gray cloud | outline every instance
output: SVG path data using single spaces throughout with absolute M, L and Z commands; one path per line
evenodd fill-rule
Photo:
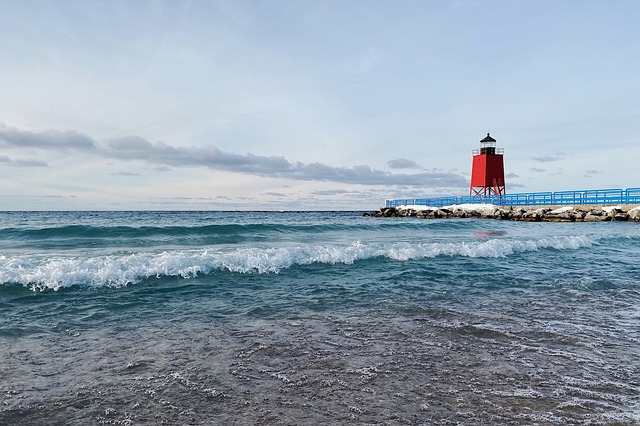
M 522 184 L 514 183 L 507 183 L 508 188 L 526 188 L 527 186 Z
M 140 174 L 139 173 L 131 172 L 113 172 L 115 173 L 111 173 L 111 175 L 118 176 L 140 176 Z
M 22 167 L 48 167 L 50 166 L 46 163 L 42 161 L 36 160 L 15 160 L 12 162 L 15 166 Z
M 67 130 L 63 131 L 53 129 L 49 129 L 41 132 L 32 132 L 18 129 L 14 127 L 8 127 L 0 122 L 0 145 L 7 147 L 22 147 L 46 149 L 79 150 L 96 150 L 96 145 L 93 139 L 79 132 Z
M 533 167 L 533 168 L 528 169 L 533 172 L 540 173 L 544 172 L 547 170 L 542 168 L 537 168 Z
M 208 167 L 213 169 L 226 170 L 259 175 L 264 174 L 270 175 L 276 172 L 285 172 L 291 168 L 292 164 L 282 157 L 274 157 L 256 156 L 252 154 L 241 155 L 223 152 L 214 147 L 201 148 L 187 147 L 173 147 L 162 142 L 153 144 L 142 138 L 135 136 L 131 136 L 110 141 L 105 149 L 101 151 L 105 156 L 126 160 L 143 160 L 154 164 L 177 167 L 184 166 L 199 166 Z
M 417 163 L 412 160 L 406 159 L 396 159 L 394 160 L 388 160 L 387 165 L 392 169 L 420 169 L 420 167 Z
M 311 195 L 320 196 L 328 196 L 341 195 L 353 193 L 353 191 L 349 191 L 341 189 L 337 189 L 333 190 L 320 190 L 314 191 L 310 193 Z
M 510 173 L 509 173 L 504 177 L 509 178 L 517 178 L 521 177 L 517 174 L 512 172 Z
M 396 185 L 458 187 L 466 187 L 468 181 L 460 175 L 452 173 L 428 172 L 413 174 L 392 174 L 384 171 L 372 169 L 365 165 L 350 167 L 335 167 L 320 163 L 309 163 L 291 162 L 283 157 L 269 156 L 259 156 L 252 154 L 239 154 L 224 152 L 214 147 L 199 148 L 195 147 L 174 147 L 162 142 L 153 143 L 136 136 L 131 136 L 110 141 L 105 149 L 99 150 L 102 155 L 123 160 L 140 160 L 159 165 L 174 167 L 195 166 L 267 177 L 272 177 L 311 181 L 329 181 L 353 184 L 374 185 Z
M 554 154 L 556 155 L 548 155 L 540 157 L 533 157 L 533 160 L 544 163 L 558 161 L 563 159 L 567 156 L 566 155 L 565 153 L 558 152 Z
M 604 173 L 602 172 L 604 171 L 593 169 L 591 170 L 587 170 L 584 174 L 585 177 L 592 177 L 598 174 Z
M 49 167 L 47 163 L 39 160 L 23 160 L 19 159 L 15 160 L 7 156 L 3 155 L 0 158 L 0 163 L 5 163 L 17 167 Z
M 351 184 L 372 185 L 397 185 L 450 188 L 465 188 L 468 184 L 467 179 L 456 173 L 436 171 L 424 171 L 420 173 L 390 173 L 385 171 L 372 169 L 365 164 L 352 167 L 335 167 L 320 163 L 310 163 L 292 162 L 281 156 L 260 156 L 249 153 L 244 155 L 222 151 L 215 147 L 175 147 L 162 142 L 152 143 L 138 136 L 130 136 L 112 140 L 104 145 L 99 145 L 90 137 L 75 131 L 62 131 L 51 129 L 40 132 L 25 131 L 0 124 L 0 146 L 19 147 L 26 147 L 64 151 L 73 150 L 114 159 L 143 161 L 153 165 L 160 170 L 182 167 L 204 167 L 212 169 L 259 176 L 308 181 L 327 181 Z M 21 161 L 20 165 L 44 167 L 46 163 L 35 161 Z M 394 160 L 409 165 L 416 164 L 408 160 Z M 11 161 L 6 158 L 4 162 Z

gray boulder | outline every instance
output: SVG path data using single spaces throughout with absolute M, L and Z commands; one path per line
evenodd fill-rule
M 632 209 L 627 213 L 628 215 L 628 220 L 635 221 L 640 221 L 640 207 L 635 207 L 637 208 Z
M 603 211 L 604 210 L 597 208 L 599 209 L 594 209 L 589 211 L 585 216 L 583 220 L 585 222 L 597 222 L 608 221 L 612 219 Z
M 559 209 L 557 210 L 553 210 L 548 212 L 544 214 L 544 220 L 554 222 L 572 222 L 576 220 L 575 214 L 573 210 L 565 209 Z

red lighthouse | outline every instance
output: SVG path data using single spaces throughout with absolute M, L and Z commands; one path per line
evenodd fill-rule
M 473 157 L 470 190 L 470 195 L 485 198 L 488 196 L 503 196 L 505 192 L 504 165 L 503 160 L 503 148 L 496 148 L 496 140 L 487 133 L 487 136 L 480 141 L 482 148 L 473 150 Z

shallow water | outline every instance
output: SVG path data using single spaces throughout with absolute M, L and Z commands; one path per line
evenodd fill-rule
M 128 213 L 4 213 L 0 215 L 0 385 L 0 424 L 613 424 L 638 424 L 640 420 L 640 227 L 632 223 L 528 223 L 470 220 L 373 219 L 354 213 Z

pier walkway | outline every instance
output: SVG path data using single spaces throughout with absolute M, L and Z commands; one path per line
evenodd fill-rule
M 640 204 L 640 188 L 629 188 L 627 189 L 603 189 L 581 190 L 550 192 L 536 192 L 509 194 L 498 196 L 481 197 L 477 196 L 460 196 L 417 198 L 389 199 L 385 200 L 385 207 L 395 207 L 411 205 L 438 207 L 442 207 L 450 205 L 471 204 L 490 204 L 502 206 L 539 206 L 586 205 L 615 205 Z

